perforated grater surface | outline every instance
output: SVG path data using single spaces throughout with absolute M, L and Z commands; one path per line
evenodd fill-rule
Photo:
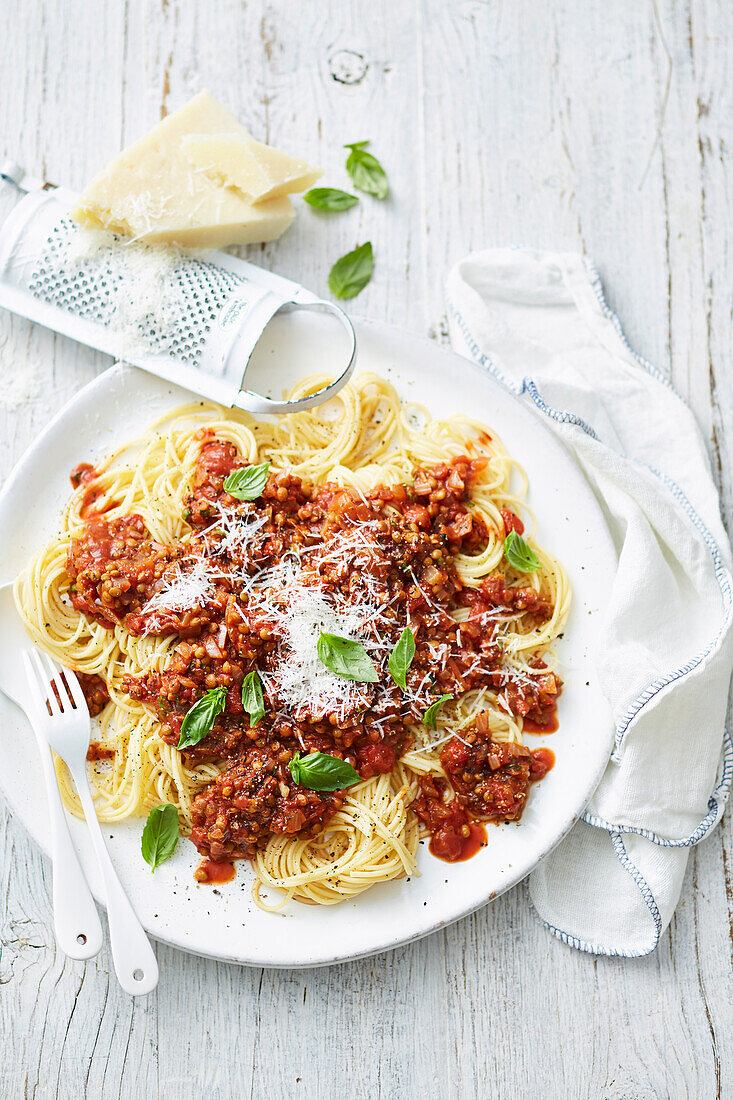
M 350 321 L 337 306 L 321 300 L 297 284 L 227 254 L 213 251 L 197 258 L 168 248 L 121 241 L 106 233 L 91 233 L 78 227 L 67 215 L 75 196 L 61 189 L 44 189 L 40 181 L 33 181 L 35 187 L 20 201 L 0 229 L 0 306 L 216 401 L 253 412 L 286 412 L 318 405 L 338 391 L 352 373 L 356 358 L 355 335 Z M 276 401 L 242 388 L 246 366 L 263 331 L 275 314 L 307 309 L 335 316 L 349 335 L 344 370 L 334 382 L 316 394 L 296 401 Z M 1 178 L 26 190 L 20 168 L 4 165 Z

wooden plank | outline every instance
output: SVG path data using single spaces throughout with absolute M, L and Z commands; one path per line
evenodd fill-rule
M 733 210 L 733 179 L 727 154 L 733 136 L 728 89 L 731 73 L 731 39 L 733 14 L 728 6 L 716 12 L 713 6 L 696 4 L 690 6 L 686 26 L 691 59 L 697 151 L 696 165 L 699 181 L 699 218 L 701 286 L 692 307 L 704 320 L 704 337 L 689 355 L 689 373 L 697 379 L 688 394 L 709 442 L 713 469 L 721 492 L 723 516 L 730 532 L 733 519 L 732 451 L 733 407 L 733 378 L 726 332 L 730 324 L 730 289 L 733 270 L 728 241 Z M 680 966 L 686 966 L 683 996 L 694 982 L 702 1004 L 701 1023 L 706 1062 L 712 1067 L 711 1095 L 726 1097 L 733 1088 L 733 1058 L 730 1023 L 733 1006 L 733 828 L 729 813 L 719 830 L 692 855 L 687 892 L 672 924 L 672 943 L 679 943 Z M 681 389 L 677 370 L 674 378 Z

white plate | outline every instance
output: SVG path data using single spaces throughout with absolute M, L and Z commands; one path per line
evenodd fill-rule
M 530 477 L 529 503 L 537 517 L 540 541 L 564 563 L 574 590 L 573 607 L 559 651 L 565 688 L 559 706 L 560 730 L 549 738 L 531 738 L 532 745 L 548 744 L 556 753 L 556 766 L 533 790 L 521 823 L 488 828 L 488 844 L 471 861 L 452 865 L 434 859 L 422 845 L 419 858 L 420 877 L 377 886 L 353 902 L 317 908 L 292 903 L 282 915 L 265 914 L 251 903 L 249 867 L 240 862 L 235 882 L 216 888 L 195 884 L 196 851 L 188 841 L 181 841 L 173 858 L 152 874 L 140 855 L 141 821 L 105 828 L 111 854 L 142 923 L 154 937 L 187 951 L 254 966 L 305 967 L 351 959 L 391 948 L 427 934 L 467 914 L 523 879 L 565 834 L 583 810 L 603 771 L 614 737 L 607 704 L 601 695 L 589 656 L 598 639 L 609 579 L 617 562 L 599 506 L 571 459 L 540 419 L 472 363 L 428 341 L 373 323 L 358 325 L 359 367 L 387 376 L 403 397 L 426 405 L 434 415 L 467 413 L 494 428 Z M 52 533 L 69 490 L 68 472 L 80 461 L 94 461 L 143 430 L 158 416 L 191 395 L 134 368 L 116 366 L 95 379 L 62 410 L 19 462 L 0 499 L 0 581 L 10 580 Z M 45 806 L 35 744 L 21 711 L 0 695 L 0 782 L 10 807 L 41 847 L 48 851 Z M 294 328 L 273 326 L 268 350 L 252 370 L 278 391 L 284 374 L 278 363 L 289 363 L 303 344 Z M 94 893 L 101 900 L 101 886 L 84 825 L 74 820 L 71 827 Z M 340 349 L 323 336 L 312 369 L 323 370 Z

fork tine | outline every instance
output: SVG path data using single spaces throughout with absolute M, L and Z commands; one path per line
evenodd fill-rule
M 64 705 L 66 697 L 77 710 L 88 711 L 88 706 L 79 682 L 73 670 L 59 664 L 45 652 L 41 651 L 41 657 L 47 668 L 49 679 L 55 682 L 61 701 L 62 708 L 65 713 L 69 710 Z
M 46 693 L 46 699 L 52 716 L 59 716 L 63 711 L 60 701 L 60 697 L 54 689 L 54 671 L 52 665 L 50 669 L 44 661 L 45 654 L 36 648 L 32 649 L 32 656 L 40 675 L 41 682 Z
M 41 650 L 37 650 L 41 661 L 46 671 L 46 675 L 50 680 L 55 678 L 59 675 L 60 669 L 56 663 L 48 654 Z
M 69 709 L 68 703 L 73 702 L 68 687 L 67 670 L 59 664 L 45 652 L 41 651 L 41 658 L 46 667 L 49 678 L 55 684 L 59 697 L 61 709 L 62 713 L 68 713 Z
M 63 713 L 63 705 L 60 697 L 55 689 L 53 665 L 50 667 L 42 651 L 35 649 L 33 655 L 41 672 L 41 678 L 47 693 L 47 700 L 53 717 Z
M 50 683 L 53 700 L 62 714 L 71 709 L 65 705 L 66 694 L 61 676 L 61 669 L 49 655 L 39 650 L 41 662 L 46 671 L 46 678 Z
M 82 712 L 88 711 L 88 706 L 77 676 L 73 670 L 64 667 L 63 671 L 64 677 L 67 687 L 67 691 L 76 709 Z
M 52 716 L 59 716 L 59 707 L 40 658 L 39 650 L 34 648 L 26 652 L 27 662 L 27 670 L 32 674 L 29 678 L 33 687 L 34 681 L 36 693 L 40 694 L 41 700 L 49 709 Z

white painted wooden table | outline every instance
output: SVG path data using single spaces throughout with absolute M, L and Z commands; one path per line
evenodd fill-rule
M 472 248 L 517 243 L 586 251 L 596 262 L 633 346 L 666 370 L 697 412 L 732 521 L 733 376 L 730 357 L 733 205 L 733 14 L 726 0 L 448 0 L 143 2 L 139 0 L 2 0 L 3 33 L 0 37 L 0 152 L 57 182 L 79 187 L 122 146 L 203 86 L 220 98 L 260 137 L 324 164 L 329 184 L 344 185 L 342 143 L 370 137 L 394 189 L 389 204 L 368 201 L 329 221 L 304 209 L 283 241 L 253 251 L 255 260 L 323 291 L 330 262 L 358 242 L 371 238 L 378 259 L 374 279 L 355 305 L 359 312 L 446 340 L 442 283 L 449 265 Z M 237 969 L 158 948 L 162 979 L 155 995 L 134 1001 L 119 992 L 107 950 L 87 966 L 66 961 L 54 948 L 47 863 L 0 806 L 0 1098 L 109 1098 L 384 1097 L 708 1098 L 733 1096 L 733 848 L 730 818 L 692 855 L 682 903 L 655 956 L 634 962 L 583 957 L 549 937 L 531 914 L 522 888 L 430 939 L 373 960 L 317 971 L 290 973 Z M 0 462 L 6 471 L 55 409 L 106 364 L 102 357 L 5 315 L 0 317 Z

